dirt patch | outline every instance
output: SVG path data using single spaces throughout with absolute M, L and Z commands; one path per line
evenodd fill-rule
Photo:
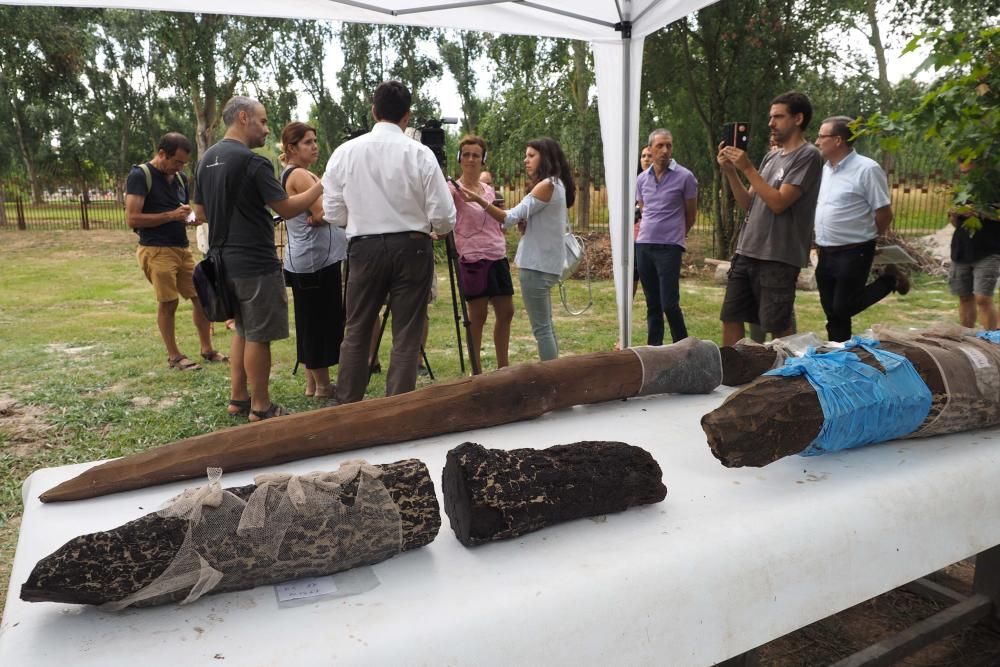
M 50 446 L 47 435 L 54 428 L 45 419 L 45 410 L 38 406 L 20 404 L 16 399 L 6 395 L 0 395 L 0 433 L 4 434 L 7 443 L 4 449 L 5 453 L 11 456 L 22 458 L 30 455 L 40 448 Z
M 760 665 L 770 667 L 792 667 L 830 664 L 902 630 L 943 610 L 946 606 L 903 589 L 896 589 L 817 622 L 764 645 L 757 651 Z M 993 667 L 1000 664 L 1000 634 L 982 625 L 975 625 L 936 642 L 895 664 L 917 667 L 948 666 Z M 971 594 L 974 569 L 973 561 L 961 561 L 927 577 L 962 594 Z
M 573 277 L 575 279 L 587 279 L 587 267 L 589 263 L 590 276 L 592 280 L 611 280 L 613 275 L 613 262 L 610 236 L 605 232 L 595 232 L 580 235 L 584 240 L 584 258 Z M 685 254 L 681 274 L 681 278 L 710 276 L 714 267 L 706 267 L 700 259 L 701 254 L 692 248 Z

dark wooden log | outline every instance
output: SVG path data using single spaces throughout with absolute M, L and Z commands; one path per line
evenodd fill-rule
M 217 467 L 231 471 L 267 466 L 310 457 L 520 421 L 537 417 L 553 410 L 655 393 L 708 393 L 722 380 L 719 353 L 714 343 L 689 338 L 669 346 L 589 354 L 515 366 L 394 396 L 281 417 L 192 437 L 98 465 L 40 495 L 42 502 L 75 500 L 202 476 L 207 467 Z
M 662 472 L 654 458 L 643 449 L 619 442 L 585 441 L 546 449 L 492 450 L 471 442 L 464 443 L 447 454 L 442 483 L 446 513 L 459 541 L 466 546 L 515 537 L 564 521 L 625 510 L 631 506 L 661 502 L 668 492 L 662 481 Z
M 749 383 L 774 366 L 777 353 L 772 347 L 758 344 L 746 344 L 739 342 L 732 346 L 724 346 L 720 348 L 722 367 L 722 384 L 729 386 L 738 386 Z
M 147 586 L 163 573 L 174 559 L 184 541 L 188 523 L 186 519 L 161 517 L 156 513 L 151 513 L 111 530 L 78 536 L 38 562 L 21 589 L 21 599 L 32 602 L 46 601 L 96 605 L 123 599 Z M 402 527 L 401 551 L 407 551 L 427 545 L 437 536 L 441 520 L 434 484 L 424 463 L 414 458 L 378 466 L 383 472 L 380 478 L 399 510 Z M 314 547 L 312 537 L 321 526 L 292 527 L 285 535 L 279 554 L 280 568 L 286 575 L 275 578 L 273 564 L 266 559 L 236 564 L 241 571 L 238 580 L 225 580 L 210 593 L 242 590 L 295 578 L 332 574 L 345 568 Z M 185 590 L 140 603 L 135 606 L 148 606 L 185 599 Z M 226 489 L 245 501 L 257 487 L 249 485 Z M 348 505 L 353 504 L 357 481 L 345 486 L 342 501 Z M 210 563 L 217 569 L 232 569 L 228 563 Z M 371 564 L 384 558 L 365 562 Z
M 729 396 L 720 407 L 704 416 L 701 423 L 713 453 L 726 467 L 763 466 L 784 457 L 800 453 L 818 436 L 824 420 L 822 409 L 814 389 L 804 377 L 762 376 Z M 1000 394 L 983 385 L 982 370 L 995 374 L 1000 370 L 1000 347 L 966 336 L 932 334 L 899 337 L 881 333 L 881 348 L 907 357 L 932 393 L 931 409 L 921 426 L 907 437 L 917 437 L 968 430 L 1000 424 Z M 734 357 L 751 348 L 723 350 L 724 369 L 728 359 L 733 368 L 740 368 Z M 863 363 L 882 368 L 867 352 L 856 350 Z M 759 362 L 760 356 L 755 354 L 743 364 L 748 367 Z

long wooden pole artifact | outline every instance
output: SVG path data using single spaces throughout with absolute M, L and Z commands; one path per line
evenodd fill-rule
M 534 418 L 553 410 L 644 395 L 666 393 L 709 393 L 721 381 L 721 365 L 718 348 L 714 343 L 690 338 L 669 346 L 633 348 L 621 351 L 595 353 L 515 366 L 489 373 L 431 386 L 413 392 L 277 418 L 192 437 L 98 465 L 40 495 L 42 502 L 76 500 L 202 476 L 208 467 L 219 467 L 228 472 L 276 464 L 305 458 L 491 426 Z
M 216 478 L 207 486 L 187 491 L 160 512 L 148 514 L 111 530 L 78 536 L 38 562 L 21 589 L 21 599 L 33 602 L 46 601 L 111 606 L 150 606 L 175 601 L 189 602 L 204 594 L 246 589 L 293 579 L 330 574 L 364 564 L 372 564 L 430 543 L 438 533 L 441 517 L 434 486 L 424 463 L 410 459 L 373 467 L 361 461 L 348 462 L 334 473 L 316 473 L 295 477 L 287 475 L 258 475 L 258 484 L 222 489 Z
M 661 502 L 668 492 L 662 481 L 662 471 L 652 455 L 643 449 L 620 442 L 585 441 L 542 449 L 494 450 L 469 441 L 448 452 L 442 480 L 445 509 L 457 538 L 466 546 L 515 537 L 564 521 L 626 510 L 633 506 Z
M 1000 424 L 1000 345 L 967 334 L 949 326 L 936 331 L 913 333 L 878 330 L 878 347 L 821 353 L 804 361 L 789 359 L 789 366 L 777 371 L 804 375 L 763 375 L 729 396 L 721 406 L 704 416 L 701 423 L 713 453 L 726 467 L 762 466 L 792 454 L 832 451 L 904 437 L 919 437 L 977 429 Z M 750 367 L 763 371 L 772 365 L 757 345 L 739 360 L 740 348 L 729 348 L 723 356 L 724 364 L 739 364 L 724 373 L 731 378 L 746 373 Z M 904 372 L 892 358 L 877 359 L 886 351 L 900 356 L 919 378 L 920 383 L 903 383 L 903 391 L 877 389 L 866 395 L 868 381 L 883 382 L 891 375 Z M 857 363 L 842 364 L 845 354 L 879 373 L 871 378 Z M 803 364 L 824 365 L 821 373 L 802 370 Z M 854 399 L 845 398 L 845 393 L 854 392 Z

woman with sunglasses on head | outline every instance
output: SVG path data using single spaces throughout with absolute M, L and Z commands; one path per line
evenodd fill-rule
M 465 201 L 477 203 L 487 214 L 506 228 L 524 222 L 524 234 L 519 243 L 515 259 L 519 272 L 522 297 L 542 361 L 558 358 L 558 346 L 552 322 L 551 287 L 558 283 L 565 259 L 564 235 L 569 230 L 567 210 L 575 202 L 575 186 L 568 162 L 559 144 L 551 138 L 541 138 L 527 142 L 524 163 L 531 187 L 530 193 L 513 209 L 505 211 L 495 206 L 477 190 L 461 187 L 460 194 Z
M 330 381 L 329 367 L 337 364 L 344 331 L 344 312 L 342 303 L 341 263 L 346 257 L 347 242 L 344 230 L 328 224 L 324 219 L 322 197 L 318 197 L 307 212 L 285 221 L 287 236 L 283 262 L 286 281 L 292 288 L 293 294 L 296 336 L 297 361 L 306 367 L 306 395 L 323 401 L 334 396 L 334 386 Z M 283 153 L 280 159 L 286 166 L 281 175 L 281 182 L 290 196 L 308 190 L 319 178 L 308 170 L 319 159 L 316 130 L 303 122 L 290 122 L 283 130 L 281 137 Z
M 472 204 L 461 196 L 459 189 L 453 188 L 457 214 L 454 238 L 459 260 L 459 278 L 468 305 L 470 324 L 470 336 L 476 367 L 481 368 L 480 353 L 484 327 L 488 314 L 488 306 L 492 304 L 495 320 L 493 333 L 497 368 L 509 366 L 509 343 L 512 319 L 514 314 L 512 277 L 506 253 L 506 242 L 502 226 L 479 206 Z M 476 193 L 490 203 L 495 199 L 494 188 L 480 180 L 486 154 L 486 145 L 483 139 L 474 135 L 467 135 L 460 140 L 458 158 L 462 172 L 459 178 L 461 188 Z

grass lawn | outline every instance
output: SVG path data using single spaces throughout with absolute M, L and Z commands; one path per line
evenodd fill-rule
M 3 600 L 21 513 L 20 485 L 34 469 L 119 456 L 235 424 L 225 413 L 229 379 L 225 365 L 212 365 L 197 373 L 182 373 L 167 369 L 166 355 L 156 329 L 154 294 L 135 263 L 135 235 L 126 231 L 0 232 L 5 255 L 0 281 L 0 583 Z M 958 309 L 943 280 L 918 276 L 913 291 L 903 298 L 894 294 L 856 319 L 856 331 L 877 322 L 916 327 L 954 318 Z M 594 307 L 580 317 L 569 316 L 557 302 L 555 327 L 563 355 L 611 349 L 618 339 L 613 284 L 604 280 L 593 284 Z M 427 349 L 431 366 L 439 381 L 460 376 L 447 268 L 438 265 L 439 300 L 430 307 L 431 325 Z M 719 342 L 718 315 L 724 289 L 707 279 L 703 270 L 692 268 L 682 284 L 682 303 L 691 335 Z M 273 344 L 272 396 L 294 412 L 312 409 L 316 404 L 302 395 L 304 375 L 293 376 L 295 341 L 289 340 Z M 537 350 L 518 295 L 511 345 L 511 363 L 534 362 Z M 797 303 L 799 330 L 825 331 L 817 292 L 800 292 Z M 194 359 L 198 351 L 188 305 L 182 305 L 177 316 L 180 348 Z M 639 295 L 633 320 L 635 343 L 643 342 L 644 306 Z M 570 287 L 570 305 L 576 309 L 586 302 L 585 284 L 575 281 Z M 374 376 L 367 396 L 378 396 L 384 393 L 384 375 Z M 484 369 L 496 368 L 491 342 L 484 346 Z M 228 334 L 216 324 L 218 349 L 228 350 Z M 384 368 L 388 358 L 388 334 L 381 353 Z M 701 264 L 694 252 L 688 261 Z M 431 383 L 422 377 L 419 386 Z

